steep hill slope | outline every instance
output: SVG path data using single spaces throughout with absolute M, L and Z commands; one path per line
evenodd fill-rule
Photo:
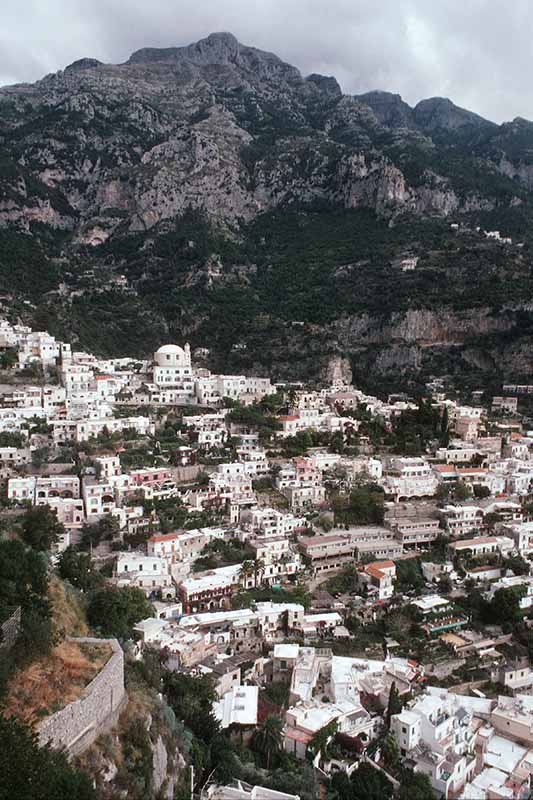
M 532 296 L 529 244 L 533 203 L 533 124 L 521 119 L 499 126 L 440 97 L 422 101 L 413 109 L 397 95 L 376 91 L 357 97 L 343 95 L 334 77 L 304 76 L 274 55 L 240 44 L 231 34 L 220 33 L 185 47 L 139 50 L 124 64 L 110 66 L 86 57 L 34 84 L 0 88 L 0 291 L 9 310 L 102 353 L 148 352 L 166 338 L 189 338 L 193 345 L 211 348 L 210 364 L 267 370 L 286 377 L 319 377 L 332 357 L 350 357 L 357 376 L 398 374 L 426 376 L 439 371 L 485 380 L 487 375 L 520 377 L 532 369 L 528 354 Z M 503 246 L 474 231 L 480 225 L 512 237 L 515 244 Z M 394 264 L 405 255 L 419 256 L 415 272 L 404 272 Z M 461 224 L 460 232 L 450 230 L 450 221 Z

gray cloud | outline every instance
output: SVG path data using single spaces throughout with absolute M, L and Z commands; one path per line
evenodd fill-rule
M 402 0 L 215 0 L 67 0 L 26 0 L 23 7 L 14 0 L 3 0 L 0 36 L 0 84 L 36 80 L 45 74 L 60 69 L 79 57 L 88 56 L 114 63 L 126 60 L 132 51 L 146 46 L 170 46 L 190 43 L 214 31 L 231 30 L 241 42 L 269 50 L 298 67 L 303 73 L 316 72 L 335 75 L 345 92 L 358 93 L 378 88 L 400 93 L 410 105 L 429 96 L 448 96 L 455 102 L 498 122 L 521 115 L 533 119 L 533 99 L 529 81 L 533 59 L 529 42 L 533 19 L 533 5 L 527 0 Z

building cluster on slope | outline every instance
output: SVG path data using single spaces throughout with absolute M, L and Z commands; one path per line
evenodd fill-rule
M 500 630 L 480 634 L 456 600 L 469 582 L 479 588 L 486 603 L 495 603 L 503 591 L 517 594 L 523 615 L 533 604 L 531 496 L 533 492 L 533 436 L 518 413 L 517 396 L 529 393 L 530 386 L 509 385 L 488 407 L 451 400 L 438 385 L 428 387 L 427 405 L 447 423 L 444 435 L 416 456 L 372 446 L 362 422 L 369 419 L 390 432 L 403 415 L 416 413 L 419 405 L 402 396 L 381 400 L 346 384 L 311 391 L 300 385 L 276 386 L 268 378 L 213 374 L 192 364 L 190 346 L 163 345 L 150 361 L 135 358 L 103 359 L 77 351 L 46 333 L 0 321 L 0 349 L 16 352 L 15 382 L 3 387 L 0 402 L 0 457 L 7 501 L 13 506 L 49 506 L 66 529 L 57 550 L 78 544 L 86 527 L 114 518 L 117 553 L 111 554 L 108 542 L 96 547 L 95 556 L 113 559 L 111 585 L 139 587 L 153 602 L 155 615 L 136 624 L 138 657 L 146 647 L 161 649 L 170 669 L 211 673 L 220 698 L 213 709 L 222 726 L 252 731 L 261 714 L 261 689 L 273 682 L 287 683 L 289 703 L 283 710 L 285 750 L 298 758 L 306 758 L 314 735 L 331 724 L 359 756 L 382 738 L 383 714 L 394 686 L 405 706 L 388 721 L 404 761 L 428 775 L 434 790 L 443 796 L 495 800 L 523 796 L 533 768 L 533 704 L 521 693 L 533 690 L 533 673 L 527 659 L 507 655 L 508 635 Z M 473 656 L 489 667 L 492 680 L 510 695 L 491 699 L 434 689 L 421 663 L 391 654 L 398 643 L 385 641 L 383 660 L 337 656 L 329 645 L 349 642 L 354 614 L 361 622 L 375 621 L 399 604 L 408 605 L 427 641 L 444 643 L 455 659 Z M 382 497 L 381 517 L 352 523 L 336 513 L 336 502 L 356 497 L 359 490 Z M 287 592 L 309 590 L 337 575 L 348 575 L 351 587 L 312 605 L 287 601 Z M 325 773 L 354 767 L 345 750 L 340 754 L 315 753 L 314 766 Z M 401 580 L 402 566 L 413 559 L 419 564 L 421 586 L 409 592 Z M 161 449 L 161 427 L 178 419 L 174 445 Z M 129 443 L 145 443 L 146 462 L 131 464 Z M 270 396 L 269 431 L 255 422 Z M 251 788 L 217 787 L 236 797 L 251 797 Z M 180 525 L 169 523 L 163 512 L 179 508 Z M 299 444 L 299 455 L 288 455 L 294 441 Z M 74 450 L 78 461 L 65 459 Z

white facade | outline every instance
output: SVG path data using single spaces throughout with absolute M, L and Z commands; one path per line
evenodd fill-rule
M 109 482 L 84 479 L 82 494 L 84 502 L 87 520 L 96 519 L 106 514 L 110 513 L 115 509 L 116 505 L 115 491 L 113 485 Z
M 415 769 L 428 775 L 434 790 L 446 798 L 457 794 L 476 773 L 475 738 L 475 728 L 473 724 L 473 716 L 465 700 L 466 708 L 461 706 L 462 698 L 444 691 L 440 694 L 426 694 L 399 714 L 393 716 L 391 722 L 391 731 L 397 739 L 401 755 L 413 759 L 416 764 Z
M 460 536 L 468 534 L 482 527 L 484 514 L 482 507 L 470 505 L 447 505 L 442 509 L 441 514 L 443 520 L 447 531 L 454 536 Z
M 259 532 L 263 537 L 278 536 L 287 536 L 305 525 L 305 519 L 288 513 L 284 513 L 272 508 L 258 506 L 248 509 L 244 509 L 241 514 L 240 523 L 244 530 L 254 532 Z
M 165 599 L 174 598 L 175 590 L 167 561 L 156 557 L 143 555 L 136 553 L 120 553 L 117 557 L 114 572 L 118 586 L 131 585 L 142 589 L 147 596 L 160 592 Z
M 382 485 L 386 493 L 399 500 L 420 497 L 434 496 L 438 486 L 438 480 L 427 462 L 421 458 L 394 457 L 390 459 Z
M 178 386 L 182 387 L 187 395 L 191 397 L 194 395 L 194 385 L 192 379 L 192 368 L 191 361 L 190 346 L 187 344 L 182 348 L 176 345 L 168 344 L 159 348 L 154 355 L 155 366 L 153 372 L 153 381 L 156 386 L 161 387 L 174 387 Z

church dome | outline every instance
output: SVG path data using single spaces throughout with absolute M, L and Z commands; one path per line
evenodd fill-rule
M 169 367 L 190 367 L 190 348 L 186 344 L 184 349 L 177 345 L 171 344 L 167 344 L 160 347 L 154 354 L 154 359 L 157 365 Z
M 173 355 L 180 355 L 184 354 L 184 350 L 177 345 L 172 344 L 168 344 L 160 347 L 156 352 L 156 354 L 160 354 L 164 355 L 168 354 Z

